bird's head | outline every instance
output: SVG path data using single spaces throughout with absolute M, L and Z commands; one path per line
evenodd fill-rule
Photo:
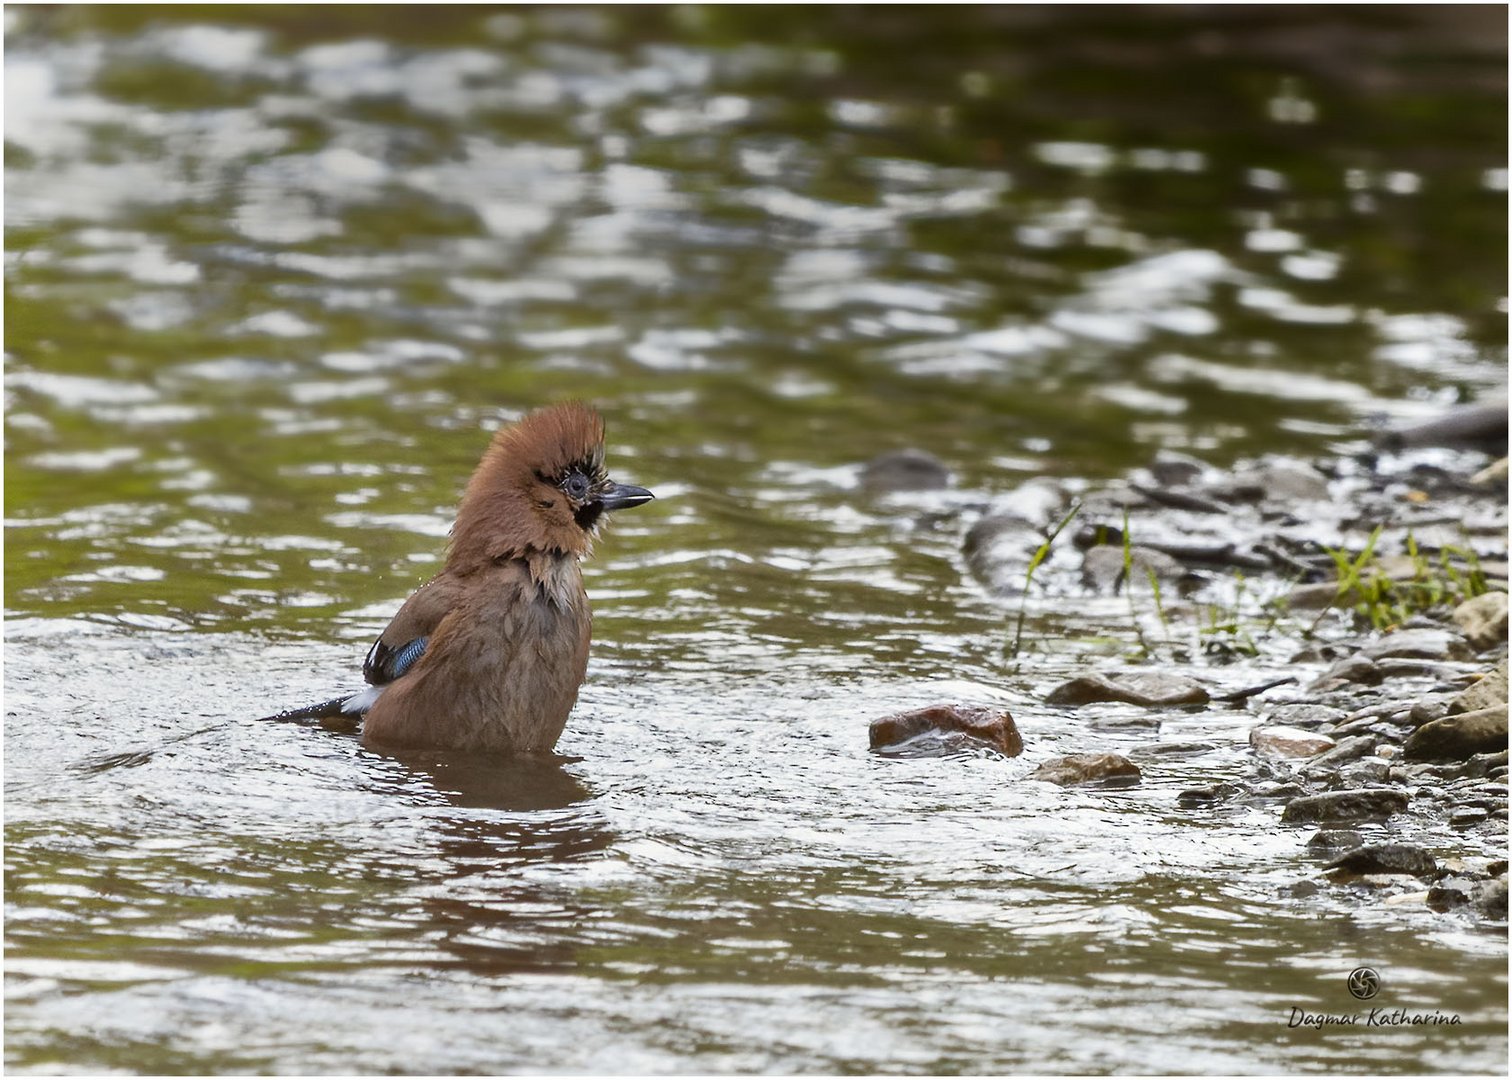
M 533 552 L 554 552 L 584 557 L 606 512 L 645 504 L 654 497 L 647 489 L 613 482 L 604 470 L 603 419 L 589 406 L 572 401 L 542 409 L 497 432 L 467 485 L 452 533 L 448 565 L 465 571 L 502 558 L 517 558 Z

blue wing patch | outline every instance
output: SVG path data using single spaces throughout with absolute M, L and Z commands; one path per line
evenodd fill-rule
M 395 652 L 389 664 L 393 679 L 401 676 L 424 654 L 428 640 L 426 636 L 411 641 Z
M 404 675 L 424 653 L 428 642 L 428 637 L 422 637 L 411 640 L 397 649 L 392 649 L 380 640 L 374 643 L 365 661 L 363 671 L 365 680 L 371 685 L 382 686 Z

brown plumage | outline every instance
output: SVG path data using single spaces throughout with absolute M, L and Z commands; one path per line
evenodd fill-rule
M 461 498 L 444 569 L 405 603 L 369 652 L 363 671 L 370 688 L 360 694 L 280 715 L 283 720 L 364 711 L 363 743 L 380 748 L 435 748 L 505 753 L 548 752 L 560 736 L 586 671 L 592 620 L 579 566 L 605 513 L 651 500 L 649 490 L 613 483 L 604 472 L 602 419 L 591 407 L 568 402 L 539 411 L 496 433 Z

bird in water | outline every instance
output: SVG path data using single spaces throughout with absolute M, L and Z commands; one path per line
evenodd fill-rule
M 580 567 L 607 512 L 647 504 L 654 495 L 644 488 L 613 482 L 604 469 L 603 421 L 595 409 L 571 401 L 540 410 L 497 432 L 467 484 L 453 525 L 444 569 L 406 601 L 366 656 L 363 691 L 264 719 L 299 720 L 361 715 L 364 744 L 379 748 L 460 750 L 496 754 L 550 752 L 560 736 L 586 673 L 592 618 Z

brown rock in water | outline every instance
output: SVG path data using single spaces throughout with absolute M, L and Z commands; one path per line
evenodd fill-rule
M 1333 748 L 1336 744 L 1335 740 L 1327 736 L 1282 725 L 1267 725 L 1251 729 L 1248 742 L 1258 752 L 1272 757 L 1293 758 L 1305 758 L 1315 756 Z
M 1409 797 L 1405 792 L 1391 789 L 1353 789 L 1293 798 L 1285 808 L 1282 815 L 1282 823 L 1356 821 L 1386 818 L 1407 808 Z
M 1095 784 L 1103 786 L 1127 786 L 1139 783 L 1143 776 L 1137 766 L 1121 755 L 1114 753 L 1072 755 L 1045 762 L 1028 777 L 1065 786 L 1071 786 Z
M 1508 640 L 1508 593 L 1498 591 L 1485 593 L 1465 601 L 1456 607 L 1453 613 L 1454 622 L 1460 627 L 1471 646 L 1478 650 L 1486 650 Z
M 930 731 L 957 732 L 986 743 L 1011 758 L 1022 754 L 1023 744 L 1012 717 L 1006 709 L 940 704 L 924 708 L 885 716 L 872 721 L 869 728 L 870 748 L 875 749 L 893 746 Z
M 1207 690 L 1193 680 L 1180 676 L 1152 672 L 1148 673 L 1096 674 L 1075 678 L 1055 688 L 1045 699 L 1048 704 L 1074 706 L 1097 702 L 1124 702 L 1144 706 L 1207 704 L 1210 698 Z
M 1466 759 L 1476 754 L 1491 753 L 1508 748 L 1508 709 L 1505 703 L 1491 708 L 1450 716 L 1421 725 L 1407 740 L 1403 749 L 1404 759 L 1418 761 L 1449 761 Z

